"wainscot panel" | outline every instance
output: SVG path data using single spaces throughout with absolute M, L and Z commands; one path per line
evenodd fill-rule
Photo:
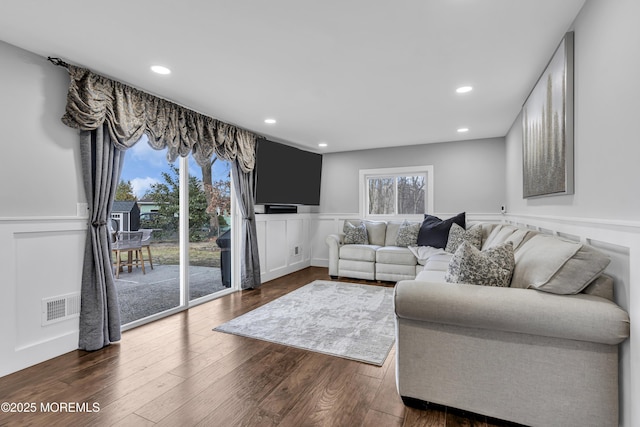
M 310 227 L 313 214 L 307 213 L 300 214 L 256 214 L 256 225 L 258 236 L 258 243 L 261 268 L 261 282 L 265 282 L 305 268 L 311 265 Z
M 0 336 L 0 377 L 77 349 L 78 343 L 78 328 L 79 297 L 87 219 L 71 217 L 67 218 L 0 218 L 0 271 L 4 272 L 0 287 L 3 296 L 0 300 L 0 322 L 3 326 Z M 50 313 L 47 321 L 47 301 L 51 299 L 58 300 L 67 298 L 75 303 L 74 307 L 67 306 L 67 315 L 59 317 Z

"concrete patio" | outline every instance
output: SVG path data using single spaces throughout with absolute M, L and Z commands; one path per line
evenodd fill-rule
M 153 270 L 147 263 L 145 267 L 146 274 L 142 274 L 142 268 L 133 268 L 130 274 L 126 268 L 120 273 L 119 279 L 115 279 L 120 308 L 122 325 L 178 306 L 180 298 L 179 265 L 157 265 L 155 262 Z M 209 267 L 189 266 L 189 291 L 191 300 L 226 289 L 222 283 L 220 268 Z

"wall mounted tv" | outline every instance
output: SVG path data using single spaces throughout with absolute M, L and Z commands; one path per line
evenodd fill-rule
M 293 147 L 263 139 L 257 140 L 255 176 L 255 203 L 263 205 L 320 205 L 320 193 L 322 162 L 322 155 L 301 150 Z

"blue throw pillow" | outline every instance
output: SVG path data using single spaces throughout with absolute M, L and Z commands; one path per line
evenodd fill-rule
M 441 220 L 440 218 L 426 214 L 423 222 L 419 230 L 417 242 L 418 246 L 429 246 L 437 248 L 445 248 L 447 244 L 450 229 L 453 224 L 457 224 L 464 229 L 466 229 L 466 213 L 463 212 L 455 216 L 446 220 Z

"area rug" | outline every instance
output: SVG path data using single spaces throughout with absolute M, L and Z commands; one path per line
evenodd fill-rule
M 286 345 L 312 351 L 341 357 L 379 366 L 383 364 L 395 342 L 395 325 L 393 305 L 393 288 L 378 286 L 317 280 L 215 328 L 214 330 Z

